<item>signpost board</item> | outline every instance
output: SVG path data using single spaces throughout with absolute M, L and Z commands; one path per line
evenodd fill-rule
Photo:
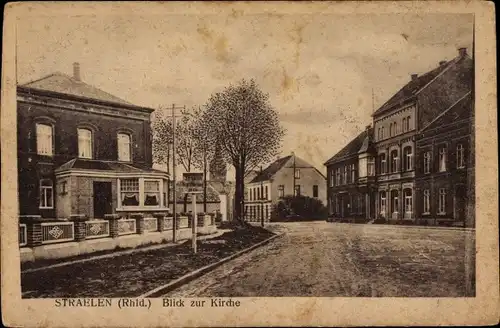
M 191 194 L 192 204 L 192 247 L 195 254 L 197 253 L 197 220 L 196 199 L 196 195 L 203 193 L 203 173 L 184 173 L 183 176 L 186 189 L 185 193 Z

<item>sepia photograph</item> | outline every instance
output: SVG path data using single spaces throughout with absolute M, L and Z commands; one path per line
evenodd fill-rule
M 14 65 L 11 132 L 14 182 L 9 205 L 17 231 L 8 251 L 16 251 L 18 291 L 22 300 L 49 300 L 54 308 L 153 308 L 151 299 L 160 299 L 162 308 L 244 309 L 246 298 L 362 298 L 398 298 L 474 300 L 477 296 L 478 221 L 485 222 L 477 208 L 477 165 L 481 160 L 476 140 L 477 116 L 477 15 L 472 12 L 353 12 L 340 14 L 330 10 L 282 12 L 273 9 L 247 11 L 231 4 L 219 7 L 196 3 L 199 12 L 126 10 L 114 12 L 94 9 L 68 12 L 53 5 L 49 11 L 30 11 L 16 17 L 13 38 Z M 492 224 L 498 224 L 497 209 Z

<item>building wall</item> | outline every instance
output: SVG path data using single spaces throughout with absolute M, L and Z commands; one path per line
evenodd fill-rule
M 318 199 L 322 201 L 325 206 L 327 197 L 326 179 L 319 171 L 314 168 L 296 168 L 296 170 L 300 170 L 300 178 L 295 180 L 295 184 L 301 186 L 301 195 L 311 197 L 313 197 L 313 186 L 318 185 Z M 279 201 L 278 188 L 282 184 L 284 187 L 284 192 L 285 196 L 294 194 L 294 189 L 293 185 L 294 181 L 293 174 L 294 168 L 283 167 L 280 171 L 276 173 L 272 180 L 271 197 L 272 202 L 275 203 Z
M 374 141 L 379 142 L 406 133 L 411 132 L 415 130 L 416 116 L 416 108 L 415 104 L 409 104 L 398 108 L 397 108 L 388 113 L 383 114 L 374 118 Z M 405 128 L 403 124 L 403 119 L 409 119 L 409 129 Z M 390 135 L 390 130 L 391 124 L 395 124 L 395 129 L 393 135 Z M 383 127 L 384 134 L 382 139 L 380 132 Z

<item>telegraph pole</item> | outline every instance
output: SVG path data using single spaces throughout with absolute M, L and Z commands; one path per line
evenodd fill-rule
M 171 112 L 172 117 L 173 135 L 172 139 L 173 143 L 172 150 L 173 148 L 172 160 L 173 168 L 172 166 L 173 176 L 173 232 L 173 242 L 175 243 L 177 240 L 177 215 L 176 206 L 177 204 L 176 193 L 176 140 L 175 136 L 176 136 L 176 120 L 175 109 L 185 109 L 185 106 L 181 107 L 176 107 L 175 104 L 172 104 Z
M 261 178 L 260 187 L 260 198 L 261 216 L 261 226 L 264 227 L 264 197 L 263 188 L 262 171 L 262 166 L 260 166 L 260 174 Z

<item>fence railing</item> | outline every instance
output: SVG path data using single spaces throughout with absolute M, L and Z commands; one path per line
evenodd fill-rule
M 120 235 L 135 234 L 136 232 L 136 220 L 134 219 L 122 219 L 118 220 L 118 234 Z
M 22 247 L 27 245 L 27 228 L 26 224 L 19 224 L 19 246 Z
M 93 220 L 85 222 L 85 226 L 86 233 L 85 238 L 90 239 L 110 237 L 109 221 L 105 220 Z
M 151 232 L 159 231 L 158 230 L 158 219 L 153 217 L 146 217 L 148 218 L 144 218 L 144 231 Z
M 179 228 L 188 228 L 189 226 L 189 217 L 185 217 L 181 216 L 180 218 L 179 216 Z
M 42 233 L 42 244 L 56 243 L 70 241 L 74 240 L 74 222 L 45 222 L 41 223 Z
M 164 229 L 167 230 L 172 230 L 173 228 L 173 217 L 165 217 L 163 218 L 164 222 Z

